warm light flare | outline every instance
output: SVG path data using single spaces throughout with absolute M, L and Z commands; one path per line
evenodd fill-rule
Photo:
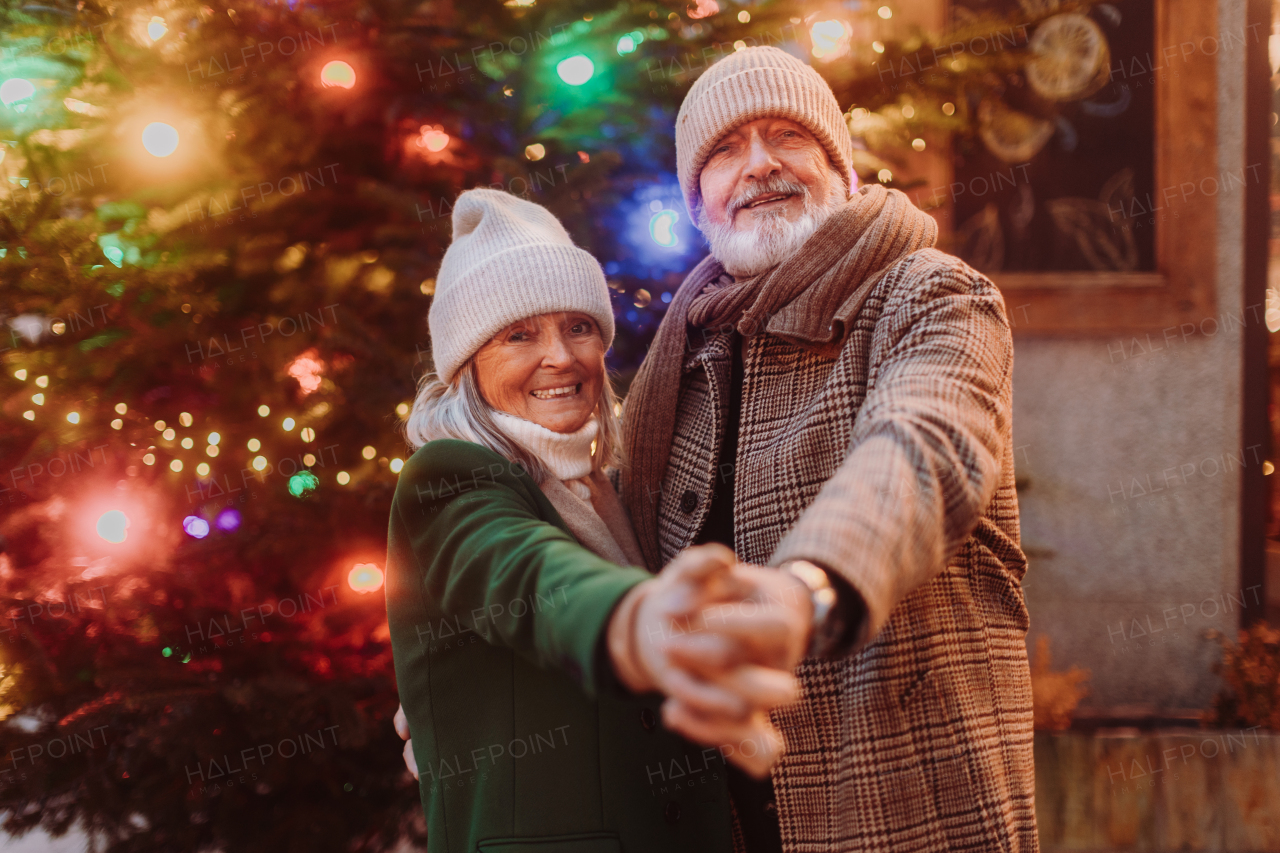
M 384 572 L 374 563 L 364 563 L 354 565 L 348 576 L 348 582 L 350 587 L 357 592 L 362 593 L 374 592 L 382 587 L 384 580 Z
M 354 87 L 356 80 L 355 72 L 351 65 L 344 61 L 334 60 L 325 64 L 321 71 L 321 83 L 326 88 L 339 87 L 349 89 Z

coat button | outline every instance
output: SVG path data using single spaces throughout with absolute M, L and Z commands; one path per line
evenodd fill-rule
M 698 496 L 693 490 L 687 490 L 681 495 L 680 507 L 681 511 L 686 514 L 692 513 L 698 504 Z
M 681 814 L 681 809 L 679 803 L 675 801 L 669 801 L 664 808 L 664 817 L 668 823 L 673 824 L 679 821 Z
M 656 720 L 652 711 L 648 708 L 643 708 L 640 712 L 640 721 L 643 728 L 647 731 L 652 731 L 656 725 Z

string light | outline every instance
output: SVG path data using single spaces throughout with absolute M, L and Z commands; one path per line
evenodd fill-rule
M 403 402 L 398 404 L 395 411 L 401 417 L 407 416 L 410 410 L 410 407 L 408 403 Z
M 194 445 L 194 441 L 190 436 L 182 438 L 181 445 L 184 449 L 191 449 Z
M 291 416 L 283 421 L 282 426 L 285 431 L 292 431 L 296 424 L 295 420 Z
M 106 541 L 115 544 L 123 543 L 127 537 L 127 529 L 130 525 L 130 521 L 124 512 L 117 510 L 109 510 L 101 515 L 96 523 L 96 531 L 99 536 Z
M 334 60 L 327 63 L 322 69 L 320 75 L 322 86 L 326 88 L 340 87 L 346 89 L 350 89 L 354 87 L 356 80 L 356 73 L 350 64 L 341 60 Z
M 302 458 L 305 465 L 309 467 L 315 465 L 317 460 L 314 454 L 306 453 Z
M 114 408 L 115 412 L 122 415 L 128 412 L 128 406 L 124 403 L 118 403 Z
M 148 36 L 153 43 L 161 39 L 167 33 L 168 28 L 162 17 L 158 16 L 153 16 L 147 26 L 146 30 Z
M 35 383 L 38 387 L 42 388 L 46 388 L 49 383 L 49 377 L 46 375 L 42 375 L 36 378 Z
M 251 465 L 256 471 L 261 471 L 267 467 L 268 463 L 267 459 L 263 456 L 260 455 L 253 458 Z
M 368 563 L 354 565 L 348 576 L 348 582 L 350 587 L 357 592 L 362 593 L 374 592 L 382 587 L 384 580 L 384 573 L 376 564 Z
M 362 450 L 362 457 L 367 460 L 372 460 L 376 456 L 377 450 L 372 446 L 365 446 Z
M 121 430 L 123 426 L 123 420 L 118 418 L 117 419 L 113 419 L 110 423 L 111 428 L 117 430 Z
M 193 418 L 191 414 L 187 412 L 182 412 L 179 416 L 179 423 L 185 427 L 190 427 L 193 422 Z
M 340 471 L 336 477 L 337 482 L 341 485 L 347 485 L 350 481 L 350 476 L 348 472 L 344 471 Z
M 236 530 L 240 526 L 241 518 L 239 511 L 233 508 L 226 508 L 216 517 L 215 524 L 220 531 L 229 532 Z
M 202 462 L 197 465 L 196 470 L 201 477 L 207 477 L 211 469 L 207 463 Z
M 146 465 L 150 466 L 155 464 L 156 460 L 155 454 L 148 453 L 143 456 L 143 461 Z
M 263 417 L 267 417 L 270 413 L 270 407 L 264 404 L 258 407 L 257 412 L 259 416 Z
M 215 458 L 219 455 L 220 451 L 219 447 L 215 445 L 208 445 L 205 450 L 206 454 L 211 458 Z
M 78 412 L 71 412 L 66 415 L 67 421 L 73 424 L 79 424 L 80 416 Z
M 11 107 L 15 104 L 19 104 L 17 111 L 24 111 L 26 106 L 20 102 L 33 98 L 35 91 L 35 87 L 33 83 L 22 78 L 10 78 L 0 84 L 0 99 L 6 107 Z
M 573 86 L 581 86 L 590 80 L 594 73 L 594 64 L 586 55 L 578 54 L 560 61 L 556 67 L 557 75 L 567 84 Z
M 154 424 L 155 429 L 158 431 L 162 431 L 166 429 L 166 424 L 164 420 L 157 420 Z
M 32 402 L 38 405 L 43 405 L 45 401 L 45 395 L 42 393 L 36 393 L 31 398 Z
M 312 442 L 315 438 L 315 432 L 313 428 L 309 427 L 305 427 L 300 432 L 300 438 L 305 442 Z
M 257 438 L 252 438 L 248 440 L 247 445 L 248 450 L 252 452 L 256 452 L 261 448 L 261 443 Z
M 173 459 L 169 465 L 170 470 L 176 473 L 183 471 L 183 462 L 179 459 Z
M 21 381 L 25 381 L 29 372 L 25 369 L 19 369 L 14 372 L 15 377 Z
M 197 539 L 202 539 L 208 536 L 210 528 L 208 522 L 204 519 L 197 516 L 187 516 L 183 521 L 182 525 L 185 532 L 190 536 Z
M 172 428 L 166 428 L 162 433 L 162 437 L 166 440 L 173 440 L 176 436 L 176 431 Z
M 211 432 L 206 440 L 209 445 L 218 445 L 220 441 L 221 435 L 217 432 Z
M 390 470 L 394 473 L 399 473 L 402 469 L 404 464 L 404 460 L 399 458 L 393 458 L 390 463 Z
M 27 410 L 22 414 L 25 419 L 33 421 L 35 418 L 35 412 L 32 410 Z
M 308 470 L 304 470 L 297 473 L 290 477 L 288 484 L 288 489 L 291 494 L 296 497 L 302 497 L 314 490 L 318 486 L 319 481 L 315 474 Z
M 173 126 L 163 122 L 152 122 L 143 129 L 141 137 L 144 149 L 155 157 L 162 158 L 169 156 L 177 149 L 179 142 L 179 134 Z

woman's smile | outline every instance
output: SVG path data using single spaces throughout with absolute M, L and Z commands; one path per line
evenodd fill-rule
M 569 397 L 575 397 L 580 394 L 583 383 L 579 382 L 575 384 L 543 389 L 537 389 L 530 391 L 530 395 L 540 400 L 550 400 Z

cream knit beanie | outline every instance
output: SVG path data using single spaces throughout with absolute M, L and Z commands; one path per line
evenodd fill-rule
M 853 147 L 847 124 L 830 86 L 811 66 L 776 47 L 758 46 L 741 49 L 712 64 L 696 81 L 684 99 L 676 121 L 677 175 L 691 215 L 700 199 L 699 176 L 714 144 L 727 132 L 744 123 L 763 117 L 784 117 L 807 127 L 822 145 L 849 189 Z
M 460 194 L 452 213 L 453 237 L 437 275 L 435 293 L 428 317 L 436 373 L 443 382 L 451 382 L 458 369 L 484 344 L 505 327 L 518 320 L 545 313 L 580 311 L 596 319 L 607 350 L 614 338 L 614 320 L 605 276 L 593 256 L 575 245 L 560 221 L 543 207 L 502 191 L 478 187 Z

